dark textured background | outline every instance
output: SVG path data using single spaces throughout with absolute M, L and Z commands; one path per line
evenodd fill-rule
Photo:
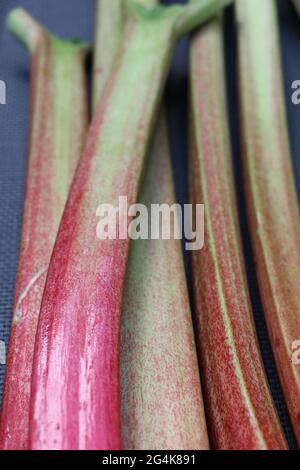
M 5 17 L 9 10 L 20 5 L 26 8 L 53 32 L 63 37 L 78 37 L 92 41 L 95 9 L 95 0 L 0 0 L 0 80 L 5 80 L 7 87 L 7 105 L 0 105 L 0 340 L 8 342 L 20 237 L 24 196 L 24 187 L 27 153 L 29 89 L 29 55 L 7 32 L 5 26 Z M 288 417 L 267 335 L 254 269 L 245 212 L 241 170 L 240 147 L 238 128 L 236 92 L 236 42 L 232 8 L 226 14 L 226 38 L 227 82 L 234 165 L 240 217 L 249 282 L 256 323 L 263 357 L 272 391 L 290 446 L 295 448 L 295 442 Z M 188 201 L 187 188 L 187 107 L 188 85 L 188 41 L 185 37 L 178 45 L 175 55 L 166 93 L 171 144 L 178 201 L 183 203 Z M 300 107 L 291 104 L 291 82 L 300 78 L 300 22 L 288 0 L 278 0 L 286 97 L 295 175 L 300 193 Z M 0 365 L 0 396 L 1 397 L 5 367 Z M 189 276 L 189 259 L 185 260 Z M 173 3 L 171 0 L 164 3 Z

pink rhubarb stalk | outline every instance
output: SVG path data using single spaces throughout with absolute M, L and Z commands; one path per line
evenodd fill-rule
M 208 449 L 208 442 L 192 322 L 182 255 L 181 243 L 177 240 L 137 240 L 132 242 L 128 264 L 123 302 L 121 332 L 121 413 L 123 448 L 130 449 Z M 151 204 L 167 204 L 172 208 L 175 200 L 172 171 L 165 118 L 161 115 L 158 121 L 138 201 L 151 211 Z M 155 4 L 157 0 L 143 0 L 144 4 Z
M 208 449 L 208 443 L 194 340 L 194 336 L 183 265 L 181 246 L 178 241 L 140 241 L 133 241 L 127 271 L 127 280 L 124 291 L 121 338 L 121 410 L 123 449 Z M 122 0 L 100 0 L 98 9 L 97 35 L 94 65 L 94 100 L 96 105 L 114 63 L 122 25 Z M 140 202 L 150 208 L 151 203 L 163 203 L 174 204 L 175 199 L 172 173 L 165 122 L 161 116 L 155 135 L 143 181 L 140 197 Z M 157 0 L 139 0 L 140 5 L 155 5 Z M 105 30 L 110 32 L 109 43 L 103 40 Z M 157 362 L 161 363 L 158 371 Z
M 248 214 L 260 290 L 265 312 L 269 335 L 293 426 L 299 445 L 300 441 L 300 366 L 293 363 L 293 349 L 296 341 L 300 340 L 300 317 L 299 310 L 300 288 L 300 234 L 299 211 L 291 161 L 286 115 L 284 103 L 276 8 L 274 0 L 237 0 L 236 7 L 238 29 L 240 96 L 244 153 L 244 165 Z
M 223 53 L 224 53 L 222 18 L 218 17 L 207 25 L 194 37 L 191 48 L 192 136 L 192 166 L 191 173 L 193 202 L 205 204 L 205 243 L 203 251 L 193 253 L 193 269 L 198 340 L 206 411 L 212 446 L 216 449 L 230 449 L 241 450 L 286 449 L 286 444 L 275 409 L 268 385 L 259 351 L 249 296 L 240 236 L 232 170 L 224 80 L 225 74 Z
M 122 47 L 113 73 L 97 108 L 89 134 L 87 144 L 73 184 L 58 236 L 50 267 L 41 311 L 36 343 L 33 375 L 30 430 L 31 445 L 32 449 L 120 449 L 121 443 L 119 384 L 119 345 L 121 304 L 129 244 L 128 239 L 103 240 L 97 239 L 96 228 L 99 221 L 96 215 L 99 204 L 110 204 L 117 208 L 120 196 L 126 196 L 129 206 L 136 202 L 148 141 L 155 119 L 176 38 L 210 17 L 230 0 L 202 0 L 184 7 L 178 5 L 168 8 L 160 6 L 148 10 L 133 2 L 127 2 L 129 19 L 125 30 Z
M 1 449 L 28 449 L 28 434 L 30 389 L 35 335 L 47 270 L 69 188 L 82 148 L 87 126 L 87 98 L 85 90 L 84 65 L 86 46 L 59 40 L 47 32 L 30 16 L 23 9 L 16 9 L 10 15 L 8 21 L 9 28 L 28 48 L 32 55 L 31 127 L 27 181 L 20 258 L 15 297 L 14 309 L 0 429 Z

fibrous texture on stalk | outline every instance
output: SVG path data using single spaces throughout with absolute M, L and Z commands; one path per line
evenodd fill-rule
M 274 0 L 238 0 L 236 4 L 239 50 L 239 65 L 240 95 L 247 207 L 259 285 L 271 342 L 290 415 L 299 444 L 300 442 L 300 367 L 294 364 L 292 358 L 294 344 L 300 337 L 300 316 L 299 309 L 300 287 L 300 236 L 299 211 L 292 169 L 283 92 L 276 6 Z
M 95 110 L 99 102 L 107 81 L 112 71 L 120 45 L 123 30 L 125 9 L 123 0 L 99 0 L 97 9 L 96 30 L 96 41 L 94 53 L 93 74 L 93 108 Z
M 208 18 L 230 1 L 199 1 L 196 6 L 146 9 L 131 2 L 128 12 L 130 18 L 126 27 L 117 64 L 97 108 L 89 134 L 87 144 L 77 171 L 58 236 L 49 271 L 41 312 L 36 343 L 32 386 L 31 447 L 37 449 L 119 449 L 121 444 L 119 386 L 119 338 L 122 295 L 129 244 L 128 237 L 104 240 L 97 239 L 97 209 L 100 204 L 109 204 L 117 208 L 120 196 L 127 196 L 128 206 L 136 202 L 144 160 L 169 65 L 174 42 L 178 35 Z
M 196 311 L 201 369 L 203 374 L 203 384 L 207 417 L 213 447 L 219 449 L 284 449 L 286 445 L 280 426 L 268 385 L 260 355 L 251 308 L 246 277 L 239 230 L 234 185 L 231 162 L 231 154 L 226 106 L 225 87 L 220 77 L 225 77 L 222 18 L 218 17 L 203 28 L 193 39 L 191 50 L 192 136 L 192 160 L 191 178 L 194 203 L 204 203 L 206 216 L 205 233 L 205 244 L 203 250 L 193 253 L 193 270 L 196 299 Z
M 24 10 L 18 9 L 10 14 L 8 24 L 11 32 L 27 45 L 32 55 L 31 125 L 27 181 L 19 267 L 17 281 L 5 386 L 0 431 L 1 449 L 26 449 L 28 445 L 29 399 L 35 335 L 47 270 L 69 188 L 82 148 L 87 125 L 87 98 L 85 90 L 84 65 L 86 46 L 59 40 L 47 32 L 31 17 Z
M 132 242 L 128 265 L 123 304 L 121 338 L 121 386 L 123 445 L 127 449 L 207 449 L 208 444 L 193 330 L 180 241 L 176 240 L 140 240 Z M 150 210 L 151 204 L 167 204 L 172 207 L 175 200 L 168 144 L 162 116 L 158 124 L 148 162 L 139 201 Z
M 175 240 L 137 240 L 132 241 L 127 270 L 122 313 L 121 342 L 121 413 L 123 448 L 128 449 L 208 449 L 208 444 L 193 330 L 180 241 Z M 150 214 L 152 204 L 167 204 L 171 208 L 175 202 L 171 163 L 165 119 L 162 112 L 154 133 L 139 197 L 139 202 L 147 208 Z M 155 4 L 156 0 L 143 0 L 144 5 Z

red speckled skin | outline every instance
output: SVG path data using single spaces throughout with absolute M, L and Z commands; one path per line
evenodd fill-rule
M 138 240 L 132 242 L 127 270 L 122 313 L 121 344 L 121 409 L 122 441 L 124 449 L 206 449 L 208 444 L 193 331 L 180 242 L 172 240 Z M 138 201 L 149 206 L 149 211 L 151 203 L 167 203 L 172 205 L 175 199 L 166 125 L 161 115 L 155 131 Z M 99 9 L 96 51 L 94 96 L 96 101 L 104 81 L 103 70 L 109 75 L 110 67 L 114 60 L 116 41 L 120 39 L 123 21 L 121 7 L 122 1 L 101 0 Z M 104 43 L 102 39 L 106 30 L 110 30 L 110 44 Z M 157 4 L 156 0 L 138 0 L 147 7 Z M 102 69 L 101 77 L 97 72 Z
M 96 210 L 100 203 L 110 203 L 117 207 L 119 195 L 127 195 L 129 205 L 136 201 L 141 173 L 149 135 L 163 87 L 172 49 L 173 22 L 166 20 L 161 24 L 135 23 L 128 26 L 119 60 L 98 107 L 88 138 L 87 145 L 77 172 L 63 218 L 49 270 L 41 312 L 36 343 L 34 369 L 32 383 L 31 449 L 117 449 L 121 448 L 120 429 L 119 376 L 119 337 L 121 304 L 129 240 L 99 240 L 96 236 L 97 217 Z
M 67 193 L 81 152 L 87 125 L 87 98 L 85 90 L 84 65 L 84 49 L 62 43 L 54 45 L 55 39 L 42 32 L 33 52 L 31 105 L 31 124 L 27 181 L 19 267 L 15 294 L 14 315 L 12 325 L 0 429 L 1 448 L 8 450 L 28 448 L 28 431 L 31 376 L 35 335 L 46 275 L 60 220 L 67 197 Z M 67 152 L 58 141 L 58 132 L 61 118 L 57 119 L 57 99 L 61 91 L 71 99 L 72 107 L 62 118 L 69 119 L 71 131 L 67 136 Z M 71 72 L 72 80 L 69 84 L 69 93 L 65 92 L 66 81 L 64 76 Z M 59 106 L 63 109 L 64 101 L 60 101 Z
M 49 270 L 40 317 L 36 342 L 33 373 L 30 427 L 31 449 L 119 449 L 121 445 L 119 389 L 119 340 L 121 303 L 129 244 L 128 240 L 99 241 L 96 237 L 97 218 L 96 211 L 101 203 L 117 206 L 120 196 L 127 196 L 129 205 L 136 202 L 149 136 L 153 127 L 170 62 L 174 42 L 179 35 L 188 31 L 213 15 L 218 9 L 227 5 L 230 0 L 199 3 L 195 6 L 156 9 L 153 13 L 131 4 L 131 15 L 122 43 L 122 49 L 114 71 L 96 111 L 82 159 L 76 175 L 61 225 Z
M 216 449 L 252 450 L 275 449 L 285 449 L 286 445 L 270 393 L 259 351 L 252 314 L 246 278 L 239 231 L 233 178 L 230 157 L 230 149 L 224 85 L 220 77 L 224 77 L 222 26 L 222 20 L 218 18 L 203 28 L 193 41 L 191 52 L 192 124 L 193 129 L 192 150 L 193 157 L 191 175 L 194 203 L 205 203 L 205 242 L 204 249 L 193 254 L 193 272 L 195 292 L 197 329 L 203 388 L 207 420 L 212 447 Z
M 182 255 L 181 241 L 176 240 L 138 240 L 132 242 L 127 272 L 122 315 L 121 344 L 121 392 L 123 445 L 125 449 L 203 450 L 208 448 L 208 442 L 192 322 Z M 174 204 L 175 198 L 172 173 L 165 122 L 162 116 L 159 120 L 146 169 L 139 201 L 150 209 L 150 204 Z
M 132 242 L 127 270 L 122 313 L 121 344 L 121 409 L 122 443 L 124 449 L 206 449 L 208 444 L 193 331 L 180 242 L 172 240 L 138 240 Z M 139 196 L 139 202 L 148 205 L 150 211 L 150 203 L 164 203 L 173 204 L 175 200 L 166 126 L 162 116 L 157 125 Z M 116 45 L 121 38 L 124 15 L 122 8 L 122 0 L 100 0 L 95 53 L 94 101 L 97 102 L 115 59 Z M 146 6 L 156 5 L 156 0 L 138 0 Z M 109 30 L 109 41 L 102 41 Z
M 292 363 L 293 342 L 300 339 L 300 312 L 299 308 L 300 290 L 300 236 L 299 209 L 292 170 L 283 91 L 276 7 L 275 2 L 268 0 L 259 3 L 259 22 L 256 16 L 255 1 L 237 1 L 237 13 L 239 45 L 240 96 L 244 153 L 244 163 L 247 207 L 260 291 L 262 298 L 269 334 L 286 401 L 298 443 L 300 445 L 300 366 Z

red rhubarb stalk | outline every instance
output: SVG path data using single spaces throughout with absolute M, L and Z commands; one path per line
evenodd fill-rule
M 291 162 L 286 115 L 284 103 L 276 7 L 274 0 L 237 0 L 236 4 L 239 50 L 240 101 L 241 108 L 246 194 L 249 222 L 260 290 L 271 342 L 284 393 L 297 439 L 300 445 L 300 367 L 292 362 L 293 346 L 300 338 L 300 319 L 299 310 L 300 288 L 300 237 L 299 210 Z
M 123 447 L 128 449 L 208 449 L 208 442 L 193 329 L 181 248 L 181 243 L 177 240 L 132 240 L 125 285 L 121 329 L 121 412 Z M 152 204 L 167 204 L 171 208 L 175 202 L 175 196 L 171 163 L 165 118 L 161 115 L 158 121 L 150 151 L 138 202 L 146 206 L 150 214 Z M 144 4 L 155 4 L 157 0 L 143 0 Z
M 1 449 L 28 449 L 29 399 L 35 335 L 46 275 L 59 224 L 67 197 L 68 191 L 82 148 L 87 126 L 87 114 L 84 69 L 84 59 L 87 48 L 82 44 L 75 44 L 57 39 L 46 31 L 30 16 L 23 9 L 16 9 L 10 15 L 8 21 L 9 30 L 28 47 L 32 55 L 31 128 L 30 136 L 28 170 L 20 257 L 9 351 L 0 430 Z
M 36 343 L 32 388 L 32 402 L 30 427 L 31 447 L 35 449 L 117 449 L 121 448 L 119 384 L 119 340 L 121 303 L 129 244 L 129 239 L 101 240 L 96 237 L 96 230 L 99 220 L 96 216 L 99 204 L 109 204 L 118 208 L 119 196 L 127 196 L 128 206 L 136 202 L 144 160 L 169 66 L 174 43 L 177 37 L 213 15 L 220 7 L 229 4 L 229 0 L 202 0 L 194 4 L 183 6 L 145 8 L 132 2 L 127 2 L 129 19 L 124 35 L 122 47 L 116 66 L 98 106 L 89 134 L 87 144 L 73 184 L 60 229 L 50 267 L 42 305 Z
M 285 449 L 286 445 L 270 392 L 259 351 L 249 296 L 240 236 L 233 178 L 224 82 L 220 77 L 225 77 L 222 16 L 220 16 L 202 28 L 194 37 L 191 48 L 192 136 L 192 188 L 194 202 L 204 204 L 206 216 L 204 249 L 193 253 L 193 271 L 196 303 L 196 314 L 199 351 L 206 411 L 212 446 L 216 449 L 252 450 L 277 449 Z

